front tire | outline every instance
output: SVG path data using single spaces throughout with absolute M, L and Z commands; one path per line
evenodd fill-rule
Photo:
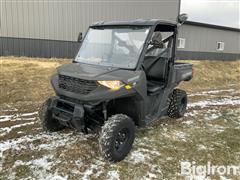
M 168 110 L 168 116 L 171 118 L 179 118 L 183 117 L 186 111 L 187 105 L 187 95 L 185 91 L 183 90 L 178 89 L 174 89 L 172 95 L 170 99 L 170 104 Z
M 43 130 L 53 132 L 59 131 L 65 128 L 64 127 L 64 126 L 58 122 L 59 121 L 53 118 L 52 117 L 52 113 L 49 109 L 50 103 L 51 103 L 51 99 L 50 98 L 44 102 L 39 110 L 39 118 L 41 122 Z
M 117 114 L 110 117 L 105 123 L 101 131 L 99 140 L 100 148 L 102 154 L 105 159 L 110 161 L 113 162 L 117 162 L 123 160 L 127 155 L 130 151 L 135 138 L 135 125 L 131 118 L 126 115 L 121 114 Z

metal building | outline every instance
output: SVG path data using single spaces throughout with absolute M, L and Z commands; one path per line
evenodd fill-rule
M 86 32 L 88 26 L 96 21 L 121 20 L 137 19 L 141 18 L 146 19 L 165 19 L 175 21 L 180 11 L 180 0 L 152 0 L 148 1 L 142 0 L 74 0 L 67 1 L 53 0 L 49 1 L 43 0 L 1 0 L 0 7 L 1 12 L 0 21 L 0 55 L 32 56 L 35 57 L 74 57 L 80 44 L 76 42 L 79 32 Z M 210 25 L 206 26 L 205 24 L 189 22 L 180 29 L 178 44 L 179 48 L 177 54 L 179 59 L 239 59 L 239 43 L 240 33 L 239 29 L 219 27 Z
M 233 60 L 240 59 L 240 29 L 228 27 L 214 25 L 188 21 L 180 28 L 178 38 L 178 48 L 177 55 L 179 59 L 212 59 L 229 60 Z
M 39 0 L 21 0 L 17 1 L 13 0 L 4 0 L 1 4 L 1 31 L 0 48 L 1 46 L 0 55 L 38 56 L 43 57 L 73 57 L 78 49 L 79 44 L 76 42 L 79 32 L 85 32 L 88 26 L 94 22 L 101 20 L 124 20 L 140 18 L 153 18 L 160 17 L 164 19 L 175 20 L 179 12 L 180 4 L 179 0 L 170 0 L 172 1 L 160 0 L 149 1 L 141 0 L 84 0 L 64 1 L 54 0 L 49 1 Z

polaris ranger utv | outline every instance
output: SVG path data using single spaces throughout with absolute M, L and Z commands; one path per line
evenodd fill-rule
M 185 91 L 179 89 L 175 89 L 181 81 L 189 81 L 192 77 L 192 64 L 180 63 L 175 62 L 175 54 L 178 28 L 183 21 L 176 23 L 153 19 L 151 20 L 119 21 L 120 22 L 99 22 L 90 26 L 82 42 L 78 53 L 72 63 L 60 66 L 57 70 L 57 74 L 53 75 L 51 80 L 56 96 L 48 98 L 40 110 L 39 116 L 44 129 L 50 131 L 57 131 L 61 130 L 65 127 L 70 127 L 83 132 L 88 133 L 88 131 L 99 133 L 99 137 L 100 151 L 105 159 L 115 162 L 124 159 L 131 149 L 135 136 L 135 127 L 142 127 L 158 119 L 163 116 L 168 116 L 172 118 L 179 118 L 183 116 L 186 110 L 187 104 L 187 95 Z M 180 16 L 179 20 L 184 19 L 184 16 Z

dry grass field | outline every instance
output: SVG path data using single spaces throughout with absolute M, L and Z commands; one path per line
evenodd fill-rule
M 57 66 L 71 61 L 67 60 L 30 58 L 22 57 L 0 57 L 1 64 L 0 71 L 0 179 L 97 179 L 190 179 L 180 175 L 180 161 L 194 161 L 200 165 L 206 165 L 208 161 L 216 165 L 239 165 L 240 159 L 240 61 L 186 61 L 194 64 L 194 79 L 190 82 L 185 82 L 179 86 L 188 92 L 189 98 L 188 111 L 184 118 L 173 120 L 166 117 L 145 128 L 138 129 L 133 149 L 126 159 L 121 162 L 115 164 L 104 161 L 99 154 L 97 135 L 86 135 L 69 129 L 56 133 L 49 133 L 43 132 L 39 123 L 37 111 L 41 103 L 49 96 L 54 94 L 49 81 L 50 76 L 54 73 Z M 239 179 L 238 176 L 216 176 L 211 177 L 217 179 L 222 179 L 226 178 Z M 203 180 L 202 176 L 192 177 Z

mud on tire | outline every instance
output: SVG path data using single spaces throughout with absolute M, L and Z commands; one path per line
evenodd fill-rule
M 187 95 L 185 91 L 178 89 L 174 89 L 172 94 L 170 98 L 170 104 L 168 110 L 168 116 L 172 118 L 178 118 L 183 117 L 185 112 L 186 112 L 187 104 Z
M 52 132 L 59 131 L 65 128 L 64 127 L 64 126 L 57 121 L 56 119 L 52 118 L 52 112 L 48 109 L 50 108 L 48 108 L 51 102 L 51 100 L 49 99 L 45 101 L 40 108 L 38 114 L 39 114 L 39 118 L 41 122 L 43 130 Z
M 135 127 L 134 123 L 131 118 L 126 115 L 121 114 L 117 114 L 112 116 L 107 120 L 102 128 L 99 139 L 100 151 L 104 158 L 112 162 L 117 162 L 123 160 L 127 155 L 130 151 L 135 138 Z

